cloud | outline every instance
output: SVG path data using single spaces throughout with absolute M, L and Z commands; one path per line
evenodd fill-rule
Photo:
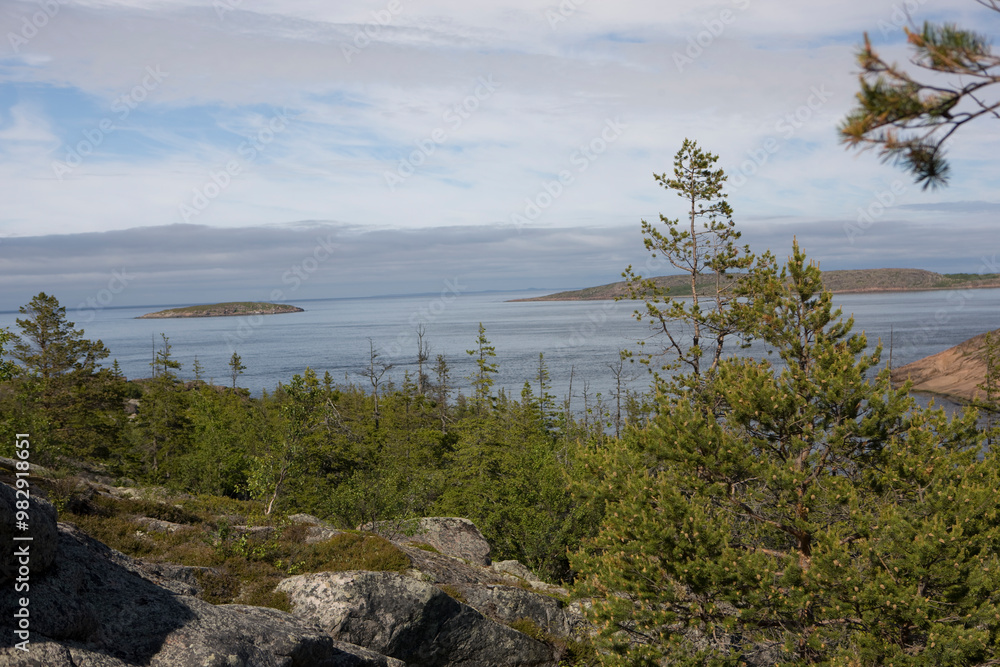
M 904 210 L 927 211 L 938 211 L 954 213 L 1000 212 L 1000 203 L 983 201 L 951 201 L 947 202 L 940 202 L 916 204 L 904 204 L 899 207 Z
M 977 247 L 954 234 L 959 227 L 980 246 L 988 246 L 1000 126 L 987 123 L 956 137 L 951 147 L 955 180 L 946 192 L 921 192 L 905 175 L 869 156 L 846 152 L 837 139 L 836 125 L 853 103 L 857 87 L 853 50 L 867 30 L 891 58 L 905 59 L 898 0 L 797 4 L 768 0 L 586 3 L 539 0 L 481 3 L 452 0 L 334 3 L 317 0 L 79 0 L 66 3 L 0 59 L 0 258 L 5 303 L 17 306 L 46 284 L 80 300 L 99 292 L 122 266 L 143 276 L 117 299 L 132 302 L 241 297 L 246 290 L 287 289 L 284 275 L 311 253 L 313 229 L 276 224 L 292 220 L 321 220 L 343 250 L 298 286 L 297 295 L 367 294 L 436 289 L 446 274 L 470 275 L 480 288 L 573 287 L 615 280 L 625 264 L 643 260 L 636 237 L 638 220 L 684 215 L 677 198 L 656 186 L 651 174 L 671 170 L 672 157 L 686 136 L 720 156 L 738 221 L 769 244 L 786 248 L 792 232 L 801 234 L 828 264 L 961 266 Z M 991 27 L 996 15 L 973 3 L 952 7 L 920 2 L 912 18 Z M 0 34 L 20 34 L 40 8 L 34 1 L 17 0 L 0 6 Z M 889 191 L 898 192 L 891 209 L 851 245 L 843 230 Z M 496 81 L 495 91 L 482 95 L 482 80 Z M 288 117 L 279 131 L 268 126 L 280 114 Z M 610 140 L 609 121 L 624 128 Z
M 471 291 L 579 288 L 619 281 L 622 270 L 630 264 L 642 275 L 673 273 L 663 262 L 650 263 L 636 223 L 625 226 L 557 228 L 519 228 L 504 224 L 407 229 L 393 228 L 373 229 L 329 221 L 305 221 L 294 224 L 231 228 L 181 224 L 93 233 L 7 238 L 0 243 L 0 310 L 14 310 L 40 291 L 52 292 L 70 309 L 95 298 L 113 299 L 113 305 L 154 305 L 247 300 L 294 301 L 302 299 L 439 292 L 446 280 L 458 280 Z M 932 224 L 896 219 L 879 220 L 854 238 L 845 232 L 852 220 L 787 220 L 746 222 L 743 239 L 758 253 L 770 248 L 780 259 L 790 254 L 792 237 L 825 269 L 903 267 L 955 272 L 976 272 L 982 256 L 998 253 L 994 227 L 980 223 L 951 229 L 946 242 L 939 241 L 940 229 Z

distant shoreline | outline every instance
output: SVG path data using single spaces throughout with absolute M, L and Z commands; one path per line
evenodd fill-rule
M 217 304 L 202 305 L 174 308 L 142 315 L 134 319 L 142 319 L 194 318 L 207 317 L 230 317 L 279 314 L 297 312 L 304 312 L 304 309 L 286 304 L 278 304 L 255 302 L 229 302 Z
M 824 285 L 834 294 L 849 294 L 938 291 L 962 289 L 979 289 L 1000 288 L 1000 274 L 942 274 L 916 269 L 861 269 L 823 272 Z M 622 281 L 599 286 L 560 292 L 543 296 L 513 299 L 508 302 L 613 300 L 629 297 L 626 281 Z M 690 275 L 673 275 L 653 278 L 658 288 L 665 290 L 665 295 L 673 298 L 690 296 Z M 710 294 L 713 286 L 706 282 L 698 285 L 699 294 Z

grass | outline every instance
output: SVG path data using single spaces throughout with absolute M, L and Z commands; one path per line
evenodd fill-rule
M 467 604 L 467 601 L 460 589 L 453 585 L 449 584 L 439 584 L 436 586 L 450 597 L 463 604 Z
M 258 508 L 251 503 L 206 497 L 184 500 L 176 504 L 143 499 L 117 499 L 99 495 L 85 486 L 65 484 L 48 490 L 62 508 L 60 520 L 71 522 L 96 539 L 125 554 L 152 562 L 162 562 L 209 569 L 196 572 L 202 599 L 215 604 L 236 603 L 290 610 L 290 603 L 286 594 L 274 591 L 275 586 L 285 577 L 314 572 L 359 570 L 404 572 L 412 565 L 406 554 L 390 542 L 376 535 L 354 532 L 337 535 L 323 543 L 305 544 L 308 526 L 286 523 L 279 517 L 257 517 Z M 214 512 L 221 511 L 236 518 L 277 528 L 268 536 L 252 535 L 235 530 Z M 152 531 L 136 520 L 141 517 L 150 517 L 185 526 L 174 533 Z

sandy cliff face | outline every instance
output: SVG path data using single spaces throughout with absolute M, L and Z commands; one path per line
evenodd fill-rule
M 986 373 L 986 363 L 984 355 L 986 333 L 974 337 L 956 346 L 899 368 L 892 371 L 892 382 L 899 383 L 909 380 L 913 382 L 912 390 L 940 394 L 967 400 L 986 397 L 984 392 L 977 387 L 984 382 Z M 1000 329 L 993 334 L 1000 340 Z

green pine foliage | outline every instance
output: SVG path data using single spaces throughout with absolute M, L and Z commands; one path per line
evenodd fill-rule
M 941 411 L 916 410 L 905 389 L 892 389 L 885 371 L 873 375 L 879 353 L 865 354 L 866 342 L 832 306 L 816 265 L 807 264 L 798 247 L 784 270 L 773 267 L 757 276 L 760 298 L 748 325 L 776 351 L 780 362 L 725 359 L 706 387 L 661 395 L 658 415 L 629 451 L 613 459 L 614 471 L 602 473 L 608 494 L 604 524 L 571 561 L 580 575 L 579 593 L 595 598 L 590 617 L 600 626 L 604 665 L 870 664 L 979 664 L 996 658 L 997 586 L 1000 582 L 996 493 L 1000 481 L 994 453 L 981 457 L 981 439 L 972 414 L 949 422 Z
M 882 160 L 901 164 L 925 189 L 947 185 L 950 175 L 950 166 L 944 155 L 944 144 L 958 129 L 982 117 L 996 118 L 1000 102 L 996 98 L 995 86 L 1000 82 L 1000 56 L 993 52 L 990 39 L 973 31 L 950 24 L 925 23 L 920 30 L 903 29 L 912 54 L 909 60 L 913 67 L 901 66 L 882 57 L 873 47 L 867 33 L 857 55 L 860 70 L 857 104 L 842 121 L 840 128 L 841 140 L 850 147 L 876 150 Z M 993 11 L 1000 11 L 1000 5 L 994 0 L 983 0 L 980 4 Z
M 674 158 L 673 179 L 666 174 L 653 174 L 660 187 L 673 191 L 684 202 L 685 218 L 672 219 L 660 214 L 660 220 L 666 231 L 642 220 L 643 243 L 653 259 L 666 263 L 690 278 L 690 288 L 682 299 L 669 296 L 670 290 L 659 286 L 655 280 L 636 274 L 630 265 L 623 273 L 628 283 L 629 298 L 644 300 L 644 308 L 635 311 L 636 319 L 650 322 L 651 331 L 661 340 L 661 349 L 650 352 L 645 349 L 645 340 L 639 343 L 643 351 L 641 359 L 654 372 L 679 368 L 696 376 L 717 367 L 728 338 L 740 335 L 737 300 L 745 295 L 738 276 L 752 266 L 754 259 L 747 246 L 737 246 L 741 233 L 734 228 L 733 212 L 724 189 L 727 178 L 723 170 L 713 168 L 719 157 L 702 150 L 696 142 L 686 139 Z M 653 364 L 653 360 L 664 355 L 674 359 Z M 705 281 L 711 286 L 706 293 Z
M 18 364 L 7 360 L 0 364 L 0 381 L 6 378 L 0 397 L 0 420 L 10 425 L 10 431 L 29 432 L 33 435 L 34 463 L 53 465 L 65 458 L 111 460 L 121 451 L 125 418 L 122 406 L 129 390 L 122 379 L 99 365 L 109 354 L 101 341 L 91 341 L 66 318 L 66 310 L 54 296 L 40 293 L 19 310 L 24 317 L 16 320 L 20 333 L 12 338 L 9 331 L 0 332 L 0 346 L 14 342 L 10 354 Z

